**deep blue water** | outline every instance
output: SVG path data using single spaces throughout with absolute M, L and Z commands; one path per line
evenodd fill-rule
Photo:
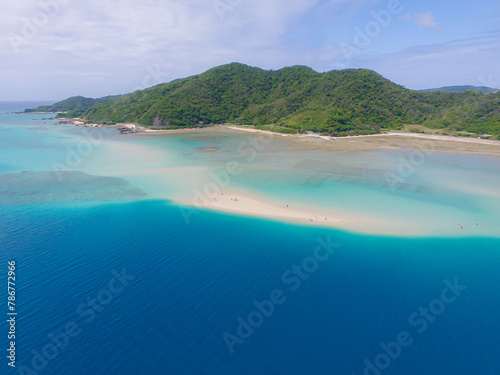
M 360 236 L 335 231 L 296 227 L 260 220 L 205 213 L 194 216 L 190 225 L 181 222 L 178 208 L 161 202 L 153 201 L 103 206 L 85 209 L 61 207 L 20 208 L 1 215 L 2 241 L 1 265 L 12 258 L 18 261 L 19 340 L 18 363 L 31 367 L 32 349 L 41 352 L 50 341 L 46 335 L 61 331 L 68 322 L 76 322 L 81 330 L 41 373 L 58 374 L 363 374 L 364 358 L 373 360 L 381 351 L 379 344 L 394 341 L 403 330 L 409 332 L 414 340 L 383 373 L 390 374 L 497 374 L 500 368 L 499 343 L 498 296 L 500 282 L 498 240 L 479 239 L 463 240 L 409 240 Z M 238 316 L 246 317 L 255 309 L 251 302 L 268 299 L 273 289 L 280 289 L 286 298 L 252 335 L 230 353 L 222 337 L 225 331 L 236 334 Z M 446 279 L 455 280 L 468 287 L 420 334 L 409 322 L 410 315 L 440 296 Z M 292 292 L 295 283 L 285 284 L 281 275 L 313 254 L 318 236 L 325 239 L 329 237 L 341 246 Z M 136 277 L 89 322 L 89 306 L 77 313 L 78 307 L 107 287 L 114 269 L 120 273 L 124 267 L 126 274 Z
M 263 374 L 364 374 L 367 359 L 384 369 L 365 371 L 369 374 L 443 375 L 500 374 L 500 298 L 500 240 L 487 238 L 459 239 L 409 239 L 357 235 L 335 230 L 295 226 L 271 221 L 204 212 L 191 216 L 191 222 L 186 224 L 178 207 L 164 201 L 134 200 L 126 202 L 103 202 L 92 205 L 70 202 L 0 206 L 0 284 L 6 285 L 7 260 L 17 260 L 17 369 L 11 370 L 4 355 L 1 373 L 14 374 L 95 375 L 138 374 Z M 234 345 L 232 354 L 222 337 L 226 333 L 237 335 L 238 316 L 246 320 L 250 316 L 260 320 L 249 337 Z M 280 302 L 268 317 L 257 314 L 253 302 L 268 300 L 276 289 L 280 292 Z M 310 263 L 319 240 L 338 244 L 327 259 Z M 63 340 L 55 353 L 48 334 L 58 335 L 73 322 L 73 336 Z M 390 358 L 380 346 L 397 340 L 399 335 L 407 345 Z M 414 317 L 421 307 L 430 308 L 428 318 Z M 294 265 L 305 267 L 300 281 L 292 272 Z M 2 326 L 2 349 L 8 347 L 5 322 Z M 453 293 L 445 281 L 467 286 Z M 129 277 L 121 284 L 112 280 L 123 271 Z M 323 259 L 328 253 L 320 248 Z

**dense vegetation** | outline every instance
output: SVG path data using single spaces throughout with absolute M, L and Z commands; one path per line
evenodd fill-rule
M 331 135 L 370 134 L 379 132 L 381 128 L 388 129 L 402 129 L 405 124 L 418 124 L 448 132 L 500 135 L 500 93 L 485 94 L 475 91 L 453 93 L 441 91 L 427 92 L 416 92 L 395 84 L 372 71 L 352 69 L 319 73 L 307 67 L 301 66 L 288 67 L 275 71 L 267 71 L 237 63 L 233 63 L 212 69 L 202 74 L 175 81 L 107 100 L 97 99 L 102 102 L 83 105 L 65 108 L 68 117 L 79 117 L 89 121 L 106 123 L 131 122 L 150 127 L 166 127 L 171 128 L 199 126 L 199 124 L 241 123 L 254 125 L 259 128 L 283 132 L 296 132 L 313 131 Z M 63 101 L 51 107 L 63 108 Z
M 422 90 L 418 90 L 418 91 L 423 92 L 440 91 L 453 92 L 461 92 L 470 90 L 471 91 L 476 91 L 488 94 L 488 93 L 492 93 L 498 90 L 498 89 L 493 88 L 489 87 L 481 86 L 461 85 L 463 86 L 447 86 L 438 88 Z
M 40 106 L 40 107 L 33 109 L 26 109 L 25 112 L 57 112 L 78 111 L 82 112 L 87 110 L 93 106 L 102 103 L 112 102 L 117 100 L 123 96 L 119 95 L 117 96 L 109 96 L 97 99 L 87 98 L 81 96 L 77 96 L 69 98 L 51 105 Z

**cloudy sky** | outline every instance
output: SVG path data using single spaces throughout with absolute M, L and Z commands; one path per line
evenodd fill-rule
M 129 92 L 178 78 L 200 73 L 212 67 L 235 61 L 267 69 L 278 69 L 284 66 L 307 65 L 318 71 L 349 68 L 366 68 L 374 70 L 393 81 L 412 89 L 464 84 L 500 87 L 500 0 L 204 0 L 22 0 L 3 2 L 0 17 L 0 100 L 57 100 L 76 95 L 95 97 Z

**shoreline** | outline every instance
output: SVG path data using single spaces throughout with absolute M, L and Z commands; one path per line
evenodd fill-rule
M 354 139 L 379 137 L 390 136 L 398 136 L 416 138 L 422 138 L 438 140 L 466 142 L 484 144 L 500 145 L 500 141 L 487 139 L 470 138 L 464 137 L 428 134 L 405 132 L 391 132 L 376 134 L 364 135 L 348 136 L 342 137 L 324 136 L 316 133 L 308 134 L 291 134 L 277 133 L 265 130 L 228 125 L 225 125 L 221 127 L 254 133 L 261 133 L 277 135 L 288 137 L 293 137 L 309 139 L 322 139 L 328 141 L 334 141 Z
M 297 139 L 319 140 L 330 141 L 339 141 L 368 138 L 367 139 L 382 137 L 398 137 L 419 138 L 433 140 L 462 142 L 493 145 L 500 146 L 500 140 L 483 139 L 440 135 L 403 132 L 391 132 L 376 134 L 339 137 L 325 136 L 317 133 L 305 134 L 291 134 L 281 133 L 258 129 L 232 125 L 215 125 L 210 127 L 178 129 L 149 129 L 136 124 L 126 123 L 111 126 L 133 126 L 140 131 L 134 134 L 161 135 L 178 134 L 196 131 L 210 131 L 214 129 L 227 129 L 244 132 L 292 138 Z
M 154 136 L 166 136 L 170 135 L 232 131 L 259 135 L 269 137 L 277 137 L 284 138 L 297 143 L 297 145 L 309 148 L 326 148 L 337 151 L 346 152 L 357 152 L 387 149 L 399 149 L 408 148 L 428 153 L 439 152 L 443 153 L 483 155 L 500 157 L 500 141 L 494 140 L 430 134 L 403 132 L 392 132 L 377 134 L 340 137 L 324 136 L 316 133 L 302 134 L 289 134 L 279 133 L 242 126 L 230 125 L 216 125 L 198 128 L 168 129 L 149 129 L 135 123 L 118 123 L 114 125 L 105 125 L 93 123 L 86 123 L 78 119 L 61 118 L 60 120 L 65 121 L 76 126 L 91 127 L 105 127 L 116 128 L 121 135 Z
M 484 235 L 473 222 L 466 222 L 464 229 L 460 229 L 460 223 L 449 227 L 444 227 L 437 231 L 433 231 L 423 222 L 414 222 L 401 220 L 397 218 L 390 219 L 351 212 L 334 211 L 334 209 L 314 206 L 303 207 L 299 202 L 292 202 L 288 203 L 272 201 L 253 192 L 249 192 L 242 189 L 232 189 L 206 199 L 202 202 L 195 202 L 187 197 L 175 198 L 170 200 L 182 210 L 193 210 L 217 212 L 243 217 L 250 217 L 313 228 L 328 228 L 363 235 L 390 237 L 425 238 L 454 237 L 452 238 L 479 237 Z M 183 212 L 184 218 L 187 213 Z
M 384 236 L 435 237 L 453 236 L 457 237 L 478 236 L 483 235 L 471 224 L 466 221 L 466 230 L 462 231 L 457 223 L 452 220 L 438 230 L 424 221 L 407 221 L 398 216 L 393 217 L 371 214 L 367 215 L 353 210 L 324 207 L 293 199 L 284 202 L 282 198 L 271 198 L 243 187 L 234 189 L 222 190 L 220 194 L 196 201 L 194 195 L 164 196 L 160 193 L 161 199 L 173 201 L 176 205 L 202 211 L 215 211 L 242 217 L 252 217 L 308 227 L 319 227 L 336 229 L 361 234 Z M 132 134 L 143 135 L 194 134 L 201 133 L 232 132 L 262 133 L 267 137 L 286 137 L 286 142 L 294 142 L 301 150 L 329 148 L 331 150 L 343 152 L 361 152 L 367 150 L 390 149 L 403 149 L 407 146 L 424 151 L 423 144 L 429 143 L 433 147 L 443 152 L 468 153 L 477 154 L 479 150 L 487 151 L 489 155 L 500 156 L 500 141 L 457 139 L 463 142 L 448 142 L 453 139 L 442 136 L 430 136 L 435 142 L 428 142 L 429 135 L 398 133 L 325 139 L 314 134 L 294 135 L 275 133 L 255 129 L 221 125 L 209 127 L 172 130 L 150 130 Z M 140 164 L 136 164 L 137 171 L 131 171 L 129 166 L 122 172 L 126 175 L 147 173 Z M 115 127 L 136 128 L 136 124 L 118 124 L 104 127 Z M 78 121 L 75 125 L 89 127 L 99 126 Z M 154 175 L 162 174 L 162 170 L 153 170 Z M 444 143 L 449 149 L 440 148 Z M 124 152 L 122 145 L 116 144 Z M 488 151 L 495 149 L 496 153 Z M 133 138 L 130 145 L 134 145 Z
M 149 130 L 126 133 L 142 136 L 166 136 L 170 135 L 221 132 L 231 132 L 246 133 L 271 138 L 285 139 L 304 149 L 325 149 L 343 152 L 358 152 L 389 149 L 401 149 L 408 148 L 430 154 L 436 152 L 445 153 L 483 155 L 500 157 L 500 141 L 482 139 L 412 133 L 395 132 L 380 134 L 339 137 L 324 136 L 317 134 L 290 134 L 276 133 L 264 130 L 227 125 L 216 125 L 211 127 L 168 130 Z M 132 126 L 135 124 L 120 124 L 120 126 Z
M 207 197 L 195 202 L 196 198 L 191 200 L 187 197 L 172 199 L 177 205 L 187 207 L 195 210 L 220 212 L 239 216 L 259 218 L 311 227 L 320 227 L 344 230 L 360 234 L 383 235 L 422 236 L 426 235 L 425 231 L 418 231 L 412 230 L 408 227 L 403 228 L 399 225 L 382 220 L 377 222 L 356 217 L 352 214 L 339 212 L 335 213 L 323 208 L 309 206 L 305 209 L 299 202 L 279 203 L 260 196 L 256 193 L 240 189 L 232 189 L 231 192 L 227 190 L 215 196 Z M 385 230 L 392 227 L 392 231 Z
M 77 118 L 60 118 L 60 120 L 65 120 L 71 122 L 74 126 L 93 127 L 107 127 L 126 128 L 132 130 L 123 134 L 129 134 L 162 135 L 187 133 L 199 131 L 199 132 L 210 131 L 214 129 L 228 129 L 245 132 L 262 134 L 300 139 L 313 139 L 329 141 L 338 141 L 367 138 L 386 137 L 400 137 L 419 138 L 432 140 L 449 141 L 484 144 L 500 146 L 500 140 L 495 140 L 480 138 L 470 138 L 457 136 L 447 135 L 426 134 L 418 133 L 390 131 L 385 133 L 339 137 L 329 136 L 325 136 L 318 133 L 300 134 L 290 134 L 274 132 L 266 130 L 257 129 L 245 126 L 229 125 L 222 125 L 222 124 L 204 127 L 175 129 L 150 129 L 134 123 L 118 123 L 114 125 L 105 125 L 94 123 L 86 123 Z

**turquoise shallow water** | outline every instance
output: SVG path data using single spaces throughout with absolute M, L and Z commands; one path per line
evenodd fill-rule
M 216 183 L 218 191 L 249 190 L 259 195 L 260 199 L 282 208 L 286 204 L 315 215 L 366 221 L 366 225 L 355 230 L 396 235 L 445 236 L 500 236 L 500 194 L 497 188 L 500 184 L 500 158 L 495 156 L 450 154 L 437 152 L 425 153 L 410 149 L 345 152 L 292 142 L 287 138 L 277 136 L 261 139 L 258 135 L 231 131 L 219 131 L 167 136 L 109 137 L 80 166 L 88 173 L 122 178 L 139 187 L 151 198 L 195 202 L 199 192 L 211 199 L 207 187 Z M 217 181 L 216 176 L 226 175 L 229 162 L 238 166 L 238 173 L 231 175 L 227 187 Z M 207 153 L 207 148 L 217 149 Z M 378 228 L 370 231 L 370 226 Z
M 105 140 L 60 181 L 52 167 L 54 162 L 66 163 L 68 148 L 77 148 L 85 129 L 43 123 L 39 115 L 24 116 L 1 114 L 0 119 L 1 188 L 0 213 L 0 265 L 13 258 L 18 262 L 18 336 L 17 371 L 7 368 L 7 373 L 27 373 L 37 365 L 39 374 L 255 374 L 498 374 L 500 370 L 499 276 L 500 256 L 496 233 L 471 237 L 454 236 L 414 239 L 361 235 L 337 230 L 301 226 L 204 211 L 192 216 L 189 225 L 183 220 L 178 206 L 169 201 L 154 199 L 161 189 L 152 186 L 161 168 L 164 193 L 178 195 L 177 184 L 192 180 L 169 169 L 178 165 L 204 168 L 190 170 L 197 176 L 204 176 L 206 166 L 216 169 L 227 159 L 217 153 L 198 152 L 199 145 L 229 150 L 242 139 L 238 136 L 229 139 L 141 138 L 120 137 L 106 129 Z M 303 161 L 288 157 L 278 159 L 273 180 L 269 176 L 269 155 L 263 153 L 252 162 L 240 161 L 244 167 L 233 183 L 243 186 L 249 182 L 269 198 L 281 195 L 288 179 L 292 188 L 286 193 L 322 203 L 324 199 L 304 192 L 313 191 L 319 195 L 333 188 L 343 198 L 331 197 L 328 204 L 342 203 L 352 191 L 386 197 L 386 205 L 400 206 L 393 199 L 404 199 L 412 214 L 424 201 L 434 213 L 447 206 L 453 212 L 473 213 L 484 218 L 495 218 L 496 206 L 473 191 L 470 181 L 464 180 L 465 192 L 456 187 L 462 176 L 481 176 L 481 192 L 489 192 L 496 178 L 496 158 L 435 154 L 408 183 L 433 187 L 432 192 L 393 191 L 379 184 L 374 177 L 365 182 L 356 180 L 364 171 L 378 169 L 361 155 L 351 155 L 344 164 L 343 181 L 334 176 L 312 184 L 308 168 L 295 169 L 288 175 L 283 167 Z M 116 149 L 107 144 L 127 146 L 138 166 L 142 164 L 157 172 L 143 175 L 129 173 L 137 166 L 109 157 Z M 71 321 L 80 330 L 53 356 L 46 345 Z M 254 319 L 249 335 L 228 348 L 223 334 L 238 336 L 239 319 Z M 281 292 L 280 303 L 274 305 L 272 313 L 259 314 L 254 302 L 270 301 L 273 290 Z M 121 286 L 110 293 L 110 283 L 117 273 L 128 275 Z M 142 161 L 135 153 L 145 144 L 153 150 Z M 322 157 L 323 150 L 306 155 L 311 161 Z M 406 337 L 400 351 L 390 343 Z M 315 253 L 322 242 L 336 244 Z M 392 156 L 382 153 L 375 159 L 380 163 Z M 363 167 L 355 169 L 350 162 L 357 158 Z M 355 208 L 370 210 L 361 200 Z M 447 282 L 459 284 L 455 294 Z M 269 153 L 282 152 L 276 143 Z M 1 272 L 1 284 L 6 282 L 6 272 Z M 386 355 L 383 346 L 394 349 Z M 439 199 L 450 194 L 444 204 Z

